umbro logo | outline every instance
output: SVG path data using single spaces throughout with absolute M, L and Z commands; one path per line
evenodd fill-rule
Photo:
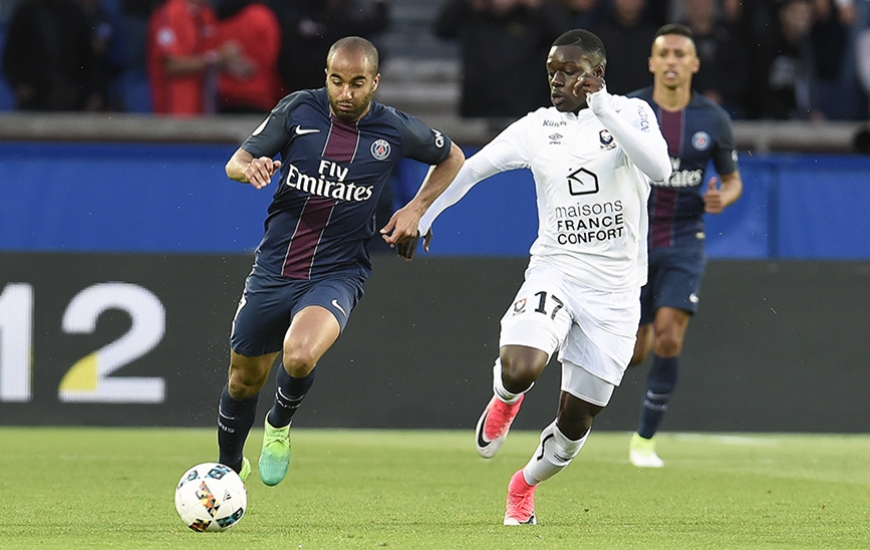
M 548 136 L 550 143 L 556 145 L 560 144 L 563 137 L 560 133 L 554 133 Z
M 304 129 L 300 126 L 297 126 L 295 130 L 296 135 L 304 135 L 314 133 L 318 133 L 321 131 L 318 129 L 314 128 L 308 129 Z

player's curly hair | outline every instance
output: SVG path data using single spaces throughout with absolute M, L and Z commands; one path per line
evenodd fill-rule
M 560 46 L 579 46 L 587 53 L 600 56 L 602 67 L 606 62 L 606 52 L 603 43 L 597 35 L 584 29 L 573 29 L 564 33 L 555 40 L 552 45 L 553 47 Z

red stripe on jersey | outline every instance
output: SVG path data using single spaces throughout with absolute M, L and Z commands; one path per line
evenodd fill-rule
M 290 243 L 285 260 L 282 274 L 287 277 L 299 279 L 309 279 L 317 247 L 332 213 L 336 200 L 312 195 L 306 202 L 300 214 L 298 224 Z
M 669 155 L 673 157 L 680 157 L 682 153 L 682 138 L 684 130 L 684 111 L 670 112 L 663 110 L 659 111 L 661 133 L 667 142 Z
M 651 244 L 653 248 L 668 247 L 673 245 L 673 215 L 676 205 L 677 189 L 670 187 L 665 187 L 657 186 L 653 188 L 653 213 L 651 221 Z
M 331 115 L 331 125 L 329 134 L 324 148 L 323 157 L 340 162 L 352 162 L 359 142 L 359 131 L 356 124 L 349 124 L 342 121 Z
M 300 279 L 309 279 L 314 262 L 317 249 L 336 203 L 335 199 L 311 195 L 299 215 L 299 221 L 287 251 L 284 264 L 283 276 Z M 355 124 L 348 124 L 332 116 L 329 134 L 324 147 L 323 157 L 340 162 L 352 162 L 359 142 L 359 131 Z
M 654 186 L 652 197 L 651 244 L 653 248 L 673 246 L 674 228 L 673 217 L 677 204 L 677 189 L 672 187 Z M 668 152 L 671 157 L 679 158 L 681 154 L 682 138 L 684 127 L 684 120 L 683 111 L 671 112 L 659 110 L 659 121 L 661 132 L 668 145 Z

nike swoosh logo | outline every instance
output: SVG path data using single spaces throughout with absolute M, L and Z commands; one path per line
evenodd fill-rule
M 484 435 L 484 431 L 487 417 L 488 417 L 488 412 L 487 414 L 480 423 L 480 429 L 477 434 L 477 442 L 479 448 L 484 448 L 488 446 L 491 442 L 486 440 Z
M 345 317 L 347 317 L 347 313 L 345 311 L 337 301 L 336 299 L 333 299 L 331 303 L 334 307 L 338 309 Z
M 307 129 L 303 129 L 302 127 L 298 126 L 297 126 L 295 130 L 296 135 L 304 135 L 314 133 L 319 133 L 320 131 L 321 130 L 315 128 Z

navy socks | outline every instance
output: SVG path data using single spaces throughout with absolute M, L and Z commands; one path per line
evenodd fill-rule
M 654 361 L 647 378 L 647 384 L 642 405 L 638 434 L 644 438 L 649 439 L 654 436 L 665 413 L 677 382 L 679 366 L 679 357 L 664 358 L 654 355 Z
M 250 431 L 255 421 L 259 394 L 245 400 L 236 400 L 230 397 L 227 386 L 224 386 L 221 396 L 218 423 L 219 462 L 228 466 L 239 472 L 241 467 L 245 442 Z
M 293 416 L 314 382 L 316 373 L 316 367 L 306 376 L 302 378 L 296 378 L 289 375 L 282 364 L 280 364 L 276 376 L 276 397 L 275 402 L 267 418 L 269 424 L 273 427 L 283 427 L 289 425 Z

